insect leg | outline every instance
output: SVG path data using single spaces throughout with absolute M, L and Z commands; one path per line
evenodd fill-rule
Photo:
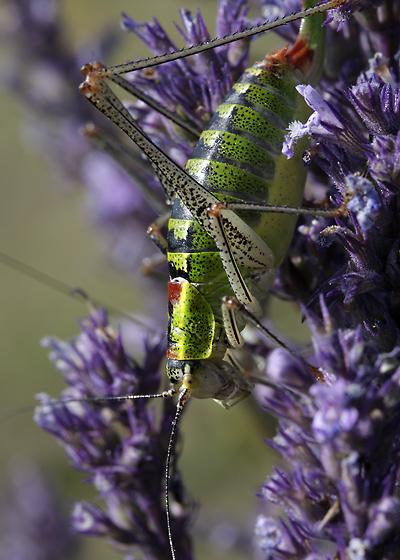
M 112 75 L 108 78 L 123 89 L 141 101 L 179 126 L 197 139 L 200 136 L 201 132 L 195 124 L 183 118 L 178 114 L 169 110 L 151 97 L 142 91 L 133 84 L 119 75 Z
M 225 37 L 214 39 L 210 41 L 171 53 L 137 61 L 127 62 L 123 64 L 108 67 L 104 68 L 99 71 L 99 77 L 105 78 L 123 74 L 136 70 L 153 67 L 171 61 L 180 59 L 243 39 L 247 39 L 261 33 L 269 31 L 292 22 L 318 14 L 324 13 L 328 10 L 336 8 L 349 1 L 347 0 L 330 0 L 326 2 L 316 4 L 317 5 L 295 13 L 274 21 L 269 21 L 257 26 L 233 34 Z
M 161 227 L 165 226 L 170 218 L 171 214 L 170 212 L 161 216 L 150 225 L 147 230 L 147 234 L 159 249 L 164 256 L 167 256 L 168 249 L 168 245 L 167 241 L 165 237 L 161 231 Z
M 92 123 L 88 123 L 82 128 L 83 133 L 94 146 L 111 157 L 135 182 L 135 183 L 156 213 L 163 214 L 168 210 L 168 206 L 163 196 L 153 189 L 152 189 L 141 179 L 141 175 L 138 171 L 140 168 L 140 161 L 135 153 L 127 149 L 118 137 L 110 132 L 102 129 Z

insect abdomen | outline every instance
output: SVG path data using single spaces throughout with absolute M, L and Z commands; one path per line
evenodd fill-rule
M 288 124 L 292 121 L 307 118 L 310 111 L 295 89 L 297 82 L 292 68 L 283 62 L 277 53 L 257 63 L 246 71 L 216 111 L 207 128 L 202 134 L 192 156 L 184 167 L 189 174 L 221 200 L 254 202 L 279 205 L 300 206 L 306 173 L 301 159 L 307 143 L 298 147 L 294 158 L 289 161 L 280 153 Z M 280 264 L 293 233 L 296 217 L 280 214 L 261 214 L 253 212 L 238 213 L 269 246 L 276 257 L 275 266 Z

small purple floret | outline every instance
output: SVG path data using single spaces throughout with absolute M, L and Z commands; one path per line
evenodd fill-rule
M 381 200 L 372 182 L 366 178 L 362 177 L 348 175 L 346 179 L 347 194 L 351 197 L 351 199 L 347 206 L 348 210 L 354 212 L 357 216 L 358 221 L 363 231 L 368 231 L 374 224 L 375 219 L 378 217 L 381 209 Z

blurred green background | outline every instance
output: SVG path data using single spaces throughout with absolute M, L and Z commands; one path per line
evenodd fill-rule
M 95 232 L 88 227 L 79 189 L 70 189 L 63 192 L 50 187 L 54 179 L 44 158 L 23 140 L 24 112 L 12 96 L 3 92 L 0 97 L 1 133 L 0 163 L 1 167 L 0 251 L 64 281 L 68 285 L 81 287 L 94 297 L 122 310 L 145 311 L 146 303 L 135 301 L 134 289 L 129 282 L 107 266 L 107 259 L 97 241 Z M 211 401 L 193 401 L 182 422 L 183 437 L 182 454 L 180 464 L 188 490 L 201 506 L 192 531 L 196 541 L 196 558 L 209 560 L 240 559 L 247 557 L 240 549 L 220 551 L 205 533 L 212 527 L 221 527 L 223 523 L 231 523 L 251 532 L 258 505 L 255 495 L 270 469 L 273 458 L 263 439 L 272 435 L 268 418 L 258 412 L 252 400 L 248 400 L 228 413 Z M 0 410 L 2 414 L 34 403 L 34 393 L 45 391 L 55 396 L 62 387 L 38 341 L 47 333 L 67 338 L 78 332 L 76 318 L 86 314 L 84 304 L 66 297 L 0 263 L 0 355 L 1 373 Z M 90 486 L 82 484 L 82 476 L 68 467 L 63 452 L 50 437 L 40 431 L 32 421 L 32 411 L 2 421 L 0 427 L 2 481 L 19 458 L 31 457 L 54 479 L 66 503 L 92 495 Z M 118 28 L 120 13 L 124 11 L 139 21 L 146 21 L 155 15 L 181 45 L 172 23 L 179 20 L 178 12 L 182 0 L 169 0 L 141 2 L 129 0 L 64 0 L 60 5 L 67 28 L 68 39 L 79 45 L 102 30 L 106 23 Z M 112 559 L 121 557 L 103 541 L 83 538 L 84 545 L 80 558 Z M 118 63 L 126 59 L 148 55 L 133 35 L 125 37 L 124 45 L 109 63 Z M 213 34 L 216 2 L 202 0 L 202 13 Z M 196 9 L 199 3 L 185 0 L 185 7 Z M 264 43 L 258 46 L 259 53 L 271 48 Z M 279 44 L 270 35 L 269 40 L 275 47 Z

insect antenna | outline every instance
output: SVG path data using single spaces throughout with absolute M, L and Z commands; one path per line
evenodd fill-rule
M 0 262 L 9 267 L 67 297 L 76 299 L 76 295 L 82 297 L 87 306 L 91 312 L 95 311 L 99 306 L 108 309 L 113 314 L 136 324 L 143 329 L 148 331 L 150 327 L 135 317 L 89 296 L 83 289 L 70 286 L 64 282 L 23 262 L 0 251 Z M 170 389 L 159 393 L 142 395 L 111 396 L 109 397 L 90 397 L 69 399 L 54 401 L 52 406 L 65 405 L 70 403 L 87 402 L 120 401 L 132 400 L 142 398 L 166 398 L 176 396 L 176 391 Z M 34 410 L 39 404 L 29 404 L 0 414 L 0 423 Z M 105 330 L 105 335 L 109 335 Z
M 151 188 L 141 180 L 140 173 L 138 173 L 138 168 L 142 163 L 135 153 L 128 149 L 120 139 L 109 130 L 105 130 L 89 121 L 81 130 L 82 134 L 88 139 L 93 146 L 110 156 L 133 180 L 138 188 L 144 194 L 146 200 L 157 214 L 163 214 L 168 211 L 168 206 L 165 200 L 165 196 L 163 196 L 155 190 Z
M 73 287 L 58 279 L 0 251 L 0 262 L 30 278 L 70 298 L 74 298 L 76 293 L 77 294 L 84 297 L 87 304 L 89 299 L 83 289 Z M 99 300 L 90 297 L 90 301 L 93 307 L 103 307 L 107 309 L 113 314 L 124 318 L 138 325 L 147 331 L 150 328 L 137 318 Z
M 260 25 L 219 38 L 212 39 L 211 41 L 162 55 L 141 60 L 129 62 L 101 69 L 98 73 L 98 77 L 114 79 L 117 76 L 129 72 L 145 68 L 150 68 L 171 61 L 183 58 L 206 51 L 210 49 L 225 45 L 241 39 L 247 39 L 263 32 L 272 30 L 297 20 L 317 14 L 324 13 L 328 10 L 333 9 L 346 3 L 348 0 L 330 0 L 324 3 L 318 3 L 317 5 L 273 21 L 268 21 Z
M 190 134 L 197 140 L 201 134 L 202 131 L 198 129 L 195 123 L 183 118 L 178 114 L 169 110 L 128 81 L 118 74 L 114 76 L 110 76 L 110 80 L 115 83 L 127 92 L 143 102 L 150 107 L 167 118 L 167 119 L 181 127 L 184 130 Z
M 138 399 L 169 398 L 175 396 L 176 392 L 171 389 L 159 393 L 144 395 L 108 396 L 110 397 L 93 397 L 77 398 L 55 401 L 51 403 L 47 403 L 47 405 L 54 406 L 71 404 L 75 403 L 79 403 L 115 401 L 125 401 Z M 40 404 L 29 405 L 10 411 L 0 415 L 0 423 L 7 420 L 33 410 L 39 406 L 44 406 Z
M 172 425 L 168 447 L 165 466 L 165 502 L 168 538 L 170 547 L 172 560 L 176 560 L 175 547 L 174 549 L 171 527 L 170 513 L 169 490 L 170 467 L 172 451 L 176 433 L 177 425 L 184 406 L 190 397 L 188 389 L 184 389 L 180 394 L 177 404 L 175 416 Z

